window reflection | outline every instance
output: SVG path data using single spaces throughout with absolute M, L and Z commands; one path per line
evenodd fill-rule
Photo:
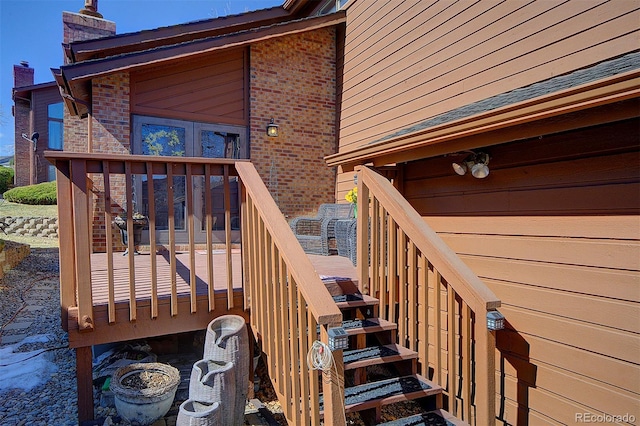
M 206 158 L 240 158 L 240 135 L 232 133 L 207 130 L 202 130 L 201 133 L 202 155 Z

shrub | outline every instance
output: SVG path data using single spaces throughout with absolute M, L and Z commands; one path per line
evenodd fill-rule
M 13 184 L 14 174 L 14 170 L 8 167 L 0 166 L 0 192 L 3 193 L 9 189 Z
M 53 205 L 57 203 L 56 184 L 55 182 L 46 182 L 39 184 L 14 188 L 4 193 L 4 197 L 7 201 L 24 204 L 37 205 Z

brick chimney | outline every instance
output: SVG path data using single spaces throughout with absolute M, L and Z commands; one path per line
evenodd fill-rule
M 103 19 L 102 15 L 98 11 L 98 0 L 85 0 L 85 7 L 77 13 L 67 12 L 63 12 L 63 42 L 65 45 L 72 42 L 87 40 L 111 36 L 116 34 L 116 26 L 114 22 Z M 67 57 L 64 62 L 67 63 Z
M 21 87 L 30 86 L 34 84 L 34 69 L 29 67 L 29 63 L 26 61 L 21 61 L 19 65 L 14 65 L 13 70 L 14 83 L 13 86 L 15 88 Z

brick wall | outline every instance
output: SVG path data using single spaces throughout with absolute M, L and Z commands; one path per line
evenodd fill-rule
M 21 186 L 30 185 L 31 175 L 31 158 L 32 144 L 21 137 L 21 133 L 26 133 L 30 136 L 32 130 L 30 118 L 30 102 L 19 99 L 14 100 L 14 168 L 15 172 L 14 179 L 15 186 Z
M 62 16 L 63 24 L 63 43 L 93 39 L 107 36 L 114 35 L 116 31 L 116 27 L 114 22 L 99 18 L 70 12 L 63 12 Z M 64 121 L 64 150 L 74 152 L 87 152 L 89 147 L 87 139 L 88 135 L 88 120 L 77 117 L 71 116 L 65 108 Z
M 85 118 L 71 116 L 65 108 L 64 121 L 64 150 L 74 152 L 128 152 L 129 142 L 129 81 L 128 74 L 119 74 L 92 80 L 92 93 L 93 103 L 90 116 Z M 63 42 L 67 43 L 104 37 L 114 35 L 116 31 L 115 23 L 101 18 L 70 12 L 63 12 Z M 94 249 L 104 251 L 105 247 L 105 224 L 101 208 L 103 204 L 101 200 L 96 200 L 94 211 L 94 224 L 93 229 Z M 102 181 L 94 178 L 92 183 L 94 194 L 101 194 L 103 187 Z M 122 195 L 115 192 L 113 201 L 117 202 Z
M 284 214 L 289 218 L 315 212 L 321 203 L 334 202 L 335 169 L 327 166 L 323 157 L 336 152 L 335 124 L 336 120 L 336 93 L 335 32 L 333 27 L 279 38 L 252 44 L 250 51 L 250 143 L 251 159 Z M 266 137 L 265 129 L 271 118 L 279 125 L 279 138 Z
M 31 108 L 30 101 L 17 98 L 14 101 L 14 149 L 15 169 L 14 182 L 16 186 L 22 186 L 31 184 L 31 157 L 32 145 L 26 140 L 21 137 L 22 133 L 26 133 L 30 136 L 33 131 L 33 127 L 31 121 Z M 34 84 L 34 69 L 29 67 L 27 63 L 13 66 L 14 88 L 29 86 Z
M 92 114 L 91 118 L 92 139 L 91 152 L 126 154 L 130 153 L 130 86 L 129 73 L 119 73 L 112 75 L 95 79 L 92 83 Z M 106 251 L 106 242 L 105 229 L 111 230 L 115 241 L 119 241 L 119 234 L 115 233 L 111 224 L 105 225 L 102 193 L 104 187 L 101 175 L 98 180 L 95 176 L 93 181 L 94 193 L 100 194 L 94 209 L 93 245 L 95 251 Z M 125 182 L 121 176 L 112 176 L 112 211 L 116 212 L 125 202 Z

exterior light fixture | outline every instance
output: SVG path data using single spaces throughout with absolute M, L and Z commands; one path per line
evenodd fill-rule
M 488 154 L 484 153 L 475 153 L 471 152 L 462 162 L 456 162 L 452 163 L 452 167 L 456 174 L 461 175 L 465 175 L 469 169 L 473 177 L 481 179 L 487 177 L 489 173 L 488 163 L 490 158 Z
M 456 162 L 452 163 L 452 166 L 456 174 L 462 176 L 466 174 L 468 170 L 469 166 L 468 165 L 469 163 L 473 164 L 473 155 L 470 155 L 461 162 L 456 163 Z
M 495 331 L 504 329 L 504 324 L 505 318 L 498 310 L 492 310 L 487 312 L 487 317 L 486 315 L 487 323 L 487 329 L 490 330 Z
M 269 124 L 267 125 L 267 129 L 266 131 L 268 136 L 271 137 L 278 137 L 278 125 L 274 123 L 274 119 L 272 117 L 271 120 Z
M 471 172 L 474 177 L 479 179 L 487 177 L 489 174 L 489 170 L 488 166 L 489 160 L 489 155 L 485 153 L 476 153 L 475 164 L 471 167 Z

